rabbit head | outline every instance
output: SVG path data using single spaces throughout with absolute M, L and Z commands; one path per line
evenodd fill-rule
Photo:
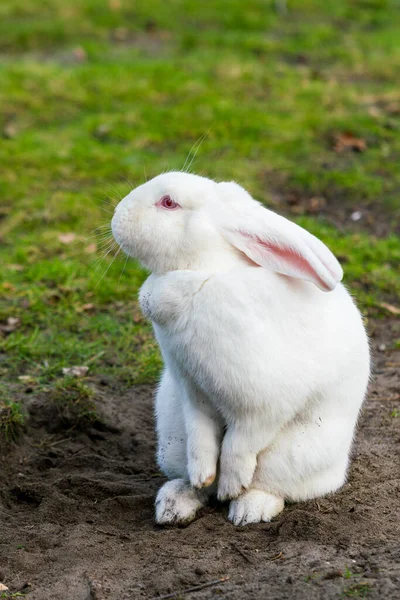
M 158 274 L 181 269 L 217 271 L 231 268 L 238 264 L 263 267 L 281 274 L 310 281 L 325 291 L 333 290 L 343 275 L 340 265 L 328 248 L 317 238 L 299 226 L 269 210 L 256 201 L 240 186 L 233 182 L 218 183 L 206 178 L 182 172 L 171 172 L 158 176 L 133 190 L 117 205 L 112 221 L 112 231 L 117 242 L 127 254 L 140 260 L 147 268 Z

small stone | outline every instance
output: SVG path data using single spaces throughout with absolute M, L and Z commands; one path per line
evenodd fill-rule
M 58 237 L 59 241 L 64 244 L 69 244 L 76 240 L 76 234 L 71 232 L 71 233 L 60 234 Z
M 17 134 L 17 130 L 15 126 L 11 123 L 4 125 L 3 132 L 3 137 L 6 139 L 11 139 L 15 138 Z
M 362 219 L 363 215 L 364 214 L 360 211 L 356 211 L 352 213 L 350 217 L 353 222 L 356 222 Z
M 379 345 L 378 348 L 378 349 L 380 352 L 384 352 L 386 349 L 386 344 L 383 343 Z
M 103 123 L 104 124 L 99 124 L 96 128 L 94 132 L 94 136 L 100 139 L 102 139 L 108 137 L 111 131 L 111 127 L 109 124 Z
M 87 60 L 87 54 L 84 48 L 80 47 L 76 47 L 73 51 L 72 53 L 74 57 L 77 62 L 83 62 Z
M 80 378 L 86 376 L 89 370 L 89 367 L 85 366 L 72 366 L 74 367 L 64 368 L 62 369 L 63 375 L 76 377 Z
M 19 318 L 13 317 L 8 317 L 5 325 L 0 325 L 0 330 L 4 332 L 5 333 L 11 333 L 16 330 L 19 326 L 21 322 Z

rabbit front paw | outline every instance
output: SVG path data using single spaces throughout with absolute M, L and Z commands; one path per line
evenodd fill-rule
M 283 510 L 284 506 L 284 499 L 260 490 L 251 489 L 240 496 L 235 500 L 230 503 L 229 514 L 228 519 L 236 526 L 243 526 L 253 523 L 268 522 Z
M 248 489 L 251 484 L 257 463 L 257 456 L 254 454 L 240 455 L 231 454 L 225 457 L 223 453 L 221 457 L 220 473 L 218 487 L 218 499 L 222 501 L 230 499 L 236 498 L 246 490 Z
M 174 524 L 181 524 L 188 523 L 193 520 L 198 510 L 204 505 L 206 500 L 187 483 L 181 479 L 175 479 L 165 483 L 158 492 L 155 504 L 156 512 L 156 522 L 161 525 Z
M 216 460 L 214 456 L 206 454 L 199 456 L 199 455 L 190 453 L 189 456 L 188 465 L 189 477 L 191 485 L 195 488 L 199 489 L 209 487 L 214 481 L 216 477 Z

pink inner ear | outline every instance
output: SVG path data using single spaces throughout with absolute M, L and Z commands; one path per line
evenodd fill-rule
M 321 288 L 328 291 L 332 289 L 319 275 L 305 257 L 297 253 L 289 247 L 281 247 L 276 244 L 262 240 L 258 236 L 250 235 L 240 230 L 240 234 L 245 237 L 248 241 L 247 247 L 250 251 L 250 258 L 258 264 L 265 267 L 289 276 L 303 279 L 314 282 Z

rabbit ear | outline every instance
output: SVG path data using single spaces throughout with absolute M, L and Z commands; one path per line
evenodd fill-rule
M 298 278 L 312 282 L 323 291 L 332 291 L 343 276 L 342 268 L 330 250 L 317 238 L 304 229 L 290 221 L 263 207 L 256 202 L 248 202 L 248 196 L 246 192 L 246 202 L 241 203 L 240 208 L 234 199 L 232 207 L 235 211 L 235 215 L 229 210 L 229 218 L 221 217 L 221 225 L 224 237 L 235 247 L 244 253 L 255 263 L 263 267 L 288 276 Z M 238 186 L 232 187 L 237 199 Z M 232 184 L 220 184 L 227 187 Z

